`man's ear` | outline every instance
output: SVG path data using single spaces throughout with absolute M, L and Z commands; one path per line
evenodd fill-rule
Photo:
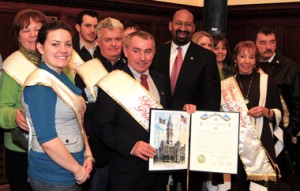
M 129 56 L 127 56 L 128 52 L 127 53 L 128 50 L 125 46 L 124 44 L 123 48 L 123 52 L 126 58 Z
M 75 27 L 78 33 L 80 30 L 80 25 L 78 24 L 76 24 Z
M 169 30 L 171 33 L 172 29 L 172 21 L 169 21 Z
M 194 33 L 196 28 L 196 24 L 194 24 L 192 31 L 192 35 Z

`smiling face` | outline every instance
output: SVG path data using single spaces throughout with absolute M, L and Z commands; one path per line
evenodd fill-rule
M 41 22 L 37 22 L 33 20 L 30 17 L 30 25 L 29 23 L 28 27 L 24 27 L 23 29 L 20 29 L 19 34 L 18 40 L 21 45 L 26 49 L 32 51 L 36 51 L 36 42 L 39 30 L 41 29 L 42 25 L 42 23 Z
M 217 63 L 223 63 L 225 59 L 227 54 L 227 50 L 224 42 L 223 41 L 219 41 L 217 45 L 213 48 L 213 51 L 216 55 Z
M 60 73 L 63 68 L 67 66 L 71 58 L 73 50 L 72 45 L 72 39 L 71 34 L 69 31 L 62 29 L 56 29 L 48 32 L 45 41 L 43 45 L 42 44 L 38 42 L 37 44 L 37 48 L 40 53 L 41 53 L 42 57 L 42 58 L 47 66 L 54 70 L 58 73 Z
M 193 32 L 194 34 L 195 28 L 194 19 L 193 14 L 186 10 L 180 10 L 176 12 L 173 17 L 173 20 L 169 22 L 169 29 L 171 33 L 172 37 L 172 41 L 177 45 L 181 46 L 186 44 L 189 42 L 190 42 Z
M 128 58 L 128 63 L 133 69 L 139 73 L 142 73 L 146 71 L 150 66 L 152 62 L 155 52 L 155 46 L 153 42 L 150 38 L 146 39 L 144 39 L 138 36 L 133 36 L 128 45 L 128 47 L 125 46 L 124 51 L 125 56 Z
M 243 74 L 245 75 L 250 74 L 252 73 L 256 63 L 256 58 L 255 53 L 256 55 L 256 49 L 246 48 L 242 48 L 238 54 L 237 54 L 235 62 L 236 62 L 239 72 L 239 74 Z

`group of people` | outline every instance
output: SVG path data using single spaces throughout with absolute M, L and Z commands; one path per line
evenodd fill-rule
M 185 9 L 176 11 L 169 22 L 171 41 L 156 47 L 153 35 L 128 22 L 125 26 L 117 19 L 109 17 L 100 21 L 96 12 L 87 10 L 80 12 L 77 18 L 75 28 L 78 33 L 72 38 L 70 25 L 61 21 L 47 23 L 46 17 L 41 11 L 26 9 L 16 14 L 14 21 L 14 38 L 19 49 L 4 60 L 0 91 L 0 125 L 4 130 L 8 178 L 12 191 L 40 190 L 135 191 L 162 191 L 168 189 L 177 190 L 285 190 L 290 186 L 288 180 L 288 167 L 293 165 L 288 163 L 286 152 L 295 141 L 300 127 L 300 66 L 291 60 L 281 55 L 276 49 L 276 39 L 274 31 L 267 27 L 260 28 L 256 33 L 253 41 L 243 41 L 237 44 L 231 53 L 227 39 L 220 35 L 212 36 L 204 31 L 195 32 L 196 25 L 193 14 Z M 241 121 L 238 171 L 237 175 L 189 172 L 188 177 L 186 172 L 148 172 L 148 159 L 155 156 L 155 148 L 149 144 L 149 134 L 142 120 L 137 120 L 137 116 L 145 112 L 149 114 L 150 104 L 143 105 L 142 101 L 134 95 L 138 92 L 151 103 L 151 108 L 160 108 L 182 110 L 192 113 L 198 110 L 239 112 Z M 14 139 L 16 128 L 28 138 L 28 150 L 17 143 Z M 129 109 L 132 103 L 146 107 L 146 111 Z

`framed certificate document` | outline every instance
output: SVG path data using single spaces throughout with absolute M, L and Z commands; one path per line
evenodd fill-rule
M 156 150 L 155 157 L 149 160 L 149 171 L 180 170 L 188 169 L 192 171 L 200 171 L 224 173 L 237 174 L 238 151 L 239 129 L 239 113 L 238 113 L 203 111 L 197 111 L 191 115 L 184 111 L 183 111 L 151 109 L 150 114 L 150 143 Z

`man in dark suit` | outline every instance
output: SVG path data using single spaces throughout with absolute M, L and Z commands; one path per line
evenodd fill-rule
M 96 110 L 94 118 L 94 130 L 95 134 L 110 150 L 110 183 L 112 191 L 156 191 L 164 190 L 167 183 L 167 178 L 161 178 L 165 175 L 148 172 L 148 158 L 154 158 L 155 150 L 149 143 L 149 132 L 144 129 L 131 115 L 106 93 L 101 89 L 99 89 L 98 96 L 96 103 Z M 147 32 L 141 31 L 137 31 L 128 35 L 125 42 L 124 52 L 128 59 L 128 64 L 123 70 L 139 82 L 142 74 L 146 74 L 148 86 L 151 93 L 163 106 L 167 105 L 164 77 L 157 73 L 148 70 L 152 62 L 155 51 L 155 45 L 153 36 Z M 120 82 L 120 88 L 122 84 L 127 82 Z
M 109 163 L 108 150 L 106 146 L 100 141 L 95 137 L 92 129 L 93 123 L 93 117 L 95 112 L 96 106 L 95 101 L 91 94 L 87 89 L 83 79 L 77 74 L 75 77 L 75 84 L 83 91 L 82 95 L 87 103 L 87 107 L 84 118 L 84 126 L 87 134 L 89 138 L 89 143 L 94 156 L 96 161 L 95 166 L 91 175 L 90 184 L 87 185 L 89 191 L 106 191 L 107 186 L 108 182 L 109 170 Z M 111 18 L 105 18 L 99 22 L 96 28 L 98 37 L 97 42 L 99 47 L 94 54 L 102 63 L 107 71 L 110 72 L 116 69 L 122 68 L 125 64 L 126 60 L 121 57 L 123 42 L 122 33 L 123 35 L 123 25 L 119 20 Z M 86 56 L 91 56 L 88 58 L 92 59 L 91 55 L 87 52 Z M 83 51 L 84 46 L 80 52 L 82 53 L 87 51 Z M 98 71 L 94 71 L 94 74 L 97 75 Z M 86 15 L 83 17 L 86 18 Z
M 97 46 L 96 39 L 97 36 L 96 31 L 96 27 L 98 23 L 98 16 L 97 12 L 87 10 L 83 10 L 85 11 L 80 12 L 77 17 L 76 19 L 76 23 L 75 27 L 78 33 L 73 37 L 73 47 L 75 51 L 79 54 L 83 61 L 87 61 L 97 57 L 99 56 L 99 47 Z
M 192 13 L 186 10 L 180 10 L 175 12 L 169 24 L 169 29 L 172 36 L 172 41 L 165 44 L 157 48 L 152 67 L 152 69 L 161 73 L 168 79 L 168 87 L 170 103 L 171 108 L 176 109 L 182 109 L 184 104 L 187 103 L 193 104 L 197 106 L 197 110 L 204 110 L 219 111 L 220 107 L 220 80 L 216 63 L 215 54 L 190 41 L 195 28 L 194 17 Z M 201 190 L 201 174 L 191 172 L 190 175 L 189 184 L 190 190 Z M 173 189 L 176 190 L 176 186 L 179 181 L 181 184 L 182 190 L 186 190 L 186 173 L 173 173 L 174 184 Z M 179 55 L 180 52 L 182 59 L 181 68 L 179 69 L 179 73 L 174 85 L 173 78 L 173 71 L 177 58 Z M 179 52 L 178 47 L 182 50 Z
M 275 32 L 272 28 L 263 26 L 256 31 L 254 35 L 254 41 L 258 50 L 260 57 L 261 65 L 261 69 L 266 73 L 274 80 L 278 87 L 282 96 L 286 102 L 283 106 L 284 110 L 284 116 L 283 120 L 284 126 L 284 132 L 285 150 L 290 152 L 282 152 L 278 155 L 276 159 L 280 169 L 282 176 L 280 180 L 284 181 L 285 183 L 289 183 L 288 173 L 289 174 L 287 161 L 286 160 L 286 154 L 289 153 L 292 161 L 291 165 L 293 165 L 296 174 L 289 177 L 295 180 L 291 181 L 297 183 L 295 176 L 300 175 L 300 66 L 294 61 L 282 55 L 277 49 L 277 42 Z M 286 115 L 287 111 L 289 111 L 289 115 Z M 287 108 L 288 110 L 284 109 Z

